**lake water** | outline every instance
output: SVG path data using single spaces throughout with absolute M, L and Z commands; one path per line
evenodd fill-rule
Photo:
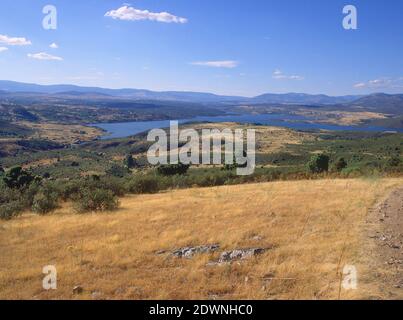
M 372 126 L 342 126 L 327 124 L 310 123 L 308 121 L 313 119 L 302 116 L 285 114 L 265 114 L 253 115 L 248 114 L 244 115 L 229 115 L 209 117 L 203 116 L 187 119 L 177 120 L 181 124 L 192 122 L 214 122 L 216 123 L 225 122 L 248 123 L 284 127 L 299 130 L 318 130 L 351 131 L 372 131 L 376 132 L 391 131 L 398 131 L 403 132 L 403 130 L 398 130 Z M 154 129 L 166 128 L 170 126 L 170 120 L 163 120 L 161 121 L 143 121 L 133 122 L 111 123 L 100 123 L 90 125 L 101 128 L 108 132 L 101 139 L 121 138 L 134 135 Z

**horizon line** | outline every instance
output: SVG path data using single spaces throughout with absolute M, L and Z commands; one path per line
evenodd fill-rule
M 47 84 L 31 82 L 23 82 L 14 80 L 0 79 L 0 82 L 9 82 L 22 84 L 29 85 L 34 85 L 46 87 L 57 86 L 71 86 L 81 88 L 111 90 L 135 90 L 152 92 L 157 93 L 174 93 L 172 92 L 184 93 L 208 94 L 225 97 L 250 98 L 255 98 L 263 95 L 270 94 L 276 95 L 299 94 L 310 95 L 312 96 L 319 95 L 331 97 L 363 96 L 373 95 L 377 94 L 394 95 L 399 95 L 403 93 L 388 93 L 381 91 L 375 91 L 370 93 L 352 94 L 347 94 L 335 95 L 323 93 L 292 92 L 273 92 L 267 91 L 257 95 L 252 95 L 226 94 L 216 93 L 209 91 L 202 91 L 182 90 L 178 89 L 174 90 L 155 90 L 143 88 L 125 87 L 111 87 L 88 85 L 82 85 L 71 83 L 59 83 Z M 31 93 L 28 91 L 13 91 L 5 89 L 0 88 L 0 91 L 17 92 L 22 92 Z M 63 91 L 59 92 L 62 93 Z

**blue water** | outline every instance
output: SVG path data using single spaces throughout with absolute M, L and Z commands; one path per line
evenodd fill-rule
M 327 124 L 310 123 L 306 121 L 313 119 L 307 117 L 295 115 L 283 114 L 267 114 L 253 115 L 247 114 L 245 115 L 206 116 L 194 117 L 196 118 L 177 120 L 181 124 L 192 122 L 214 122 L 218 123 L 223 122 L 249 123 L 284 127 L 299 130 L 322 130 L 345 131 L 371 131 L 375 132 L 392 131 L 396 131 L 403 132 L 403 130 L 398 130 L 372 126 L 342 126 Z M 112 123 L 101 123 L 91 124 L 108 132 L 101 139 L 121 138 L 134 135 L 154 129 L 161 128 L 166 128 L 170 126 L 170 120 L 163 120 L 161 121 L 144 121 L 134 122 Z

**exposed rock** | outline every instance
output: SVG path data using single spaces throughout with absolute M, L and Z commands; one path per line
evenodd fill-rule
M 256 241 L 260 241 L 264 238 L 262 236 L 258 235 L 255 236 L 250 239 Z
M 83 292 L 83 288 L 80 286 L 75 286 L 72 291 L 74 295 L 75 294 L 81 294 Z
M 207 245 L 192 247 L 186 247 L 174 250 L 172 253 L 173 256 L 180 258 L 191 258 L 196 254 L 206 253 L 213 252 L 219 249 L 219 245 L 215 244 L 213 245 Z
M 91 294 L 92 298 L 95 299 L 100 299 L 102 296 L 102 292 L 97 291 L 93 291 Z
M 251 248 L 249 249 L 238 249 L 230 251 L 224 251 L 221 255 L 218 262 L 219 263 L 231 262 L 237 260 L 244 260 L 261 254 L 265 252 L 267 250 L 263 248 Z

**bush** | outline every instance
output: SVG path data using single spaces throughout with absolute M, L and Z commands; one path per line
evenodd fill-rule
M 58 200 L 57 202 L 58 197 L 56 193 L 47 193 L 41 192 L 37 194 L 36 194 L 33 200 L 32 208 L 32 212 L 33 211 L 39 214 L 45 214 L 50 212 L 56 209 L 58 205 Z
M 126 176 L 129 172 L 130 171 L 126 168 L 122 166 L 115 164 L 113 164 L 110 168 L 106 170 L 106 174 L 116 177 L 122 178 Z
M 124 161 L 124 166 L 129 169 L 131 169 L 135 167 L 136 165 L 136 163 L 131 154 L 127 155 Z
M 97 188 L 101 188 L 102 189 L 111 191 L 114 195 L 120 197 L 124 196 L 127 192 L 127 190 L 125 184 L 125 179 L 114 177 L 102 177 L 96 185 Z
M 0 219 L 7 220 L 11 219 L 16 216 L 17 216 L 22 212 L 24 208 L 23 204 L 20 201 L 16 200 L 18 201 L 14 201 L 3 204 L 0 204 Z
M 399 166 L 401 161 L 399 157 L 397 156 L 394 156 L 390 157 L 387 161 L 387 166 L 391 167 L 395 167 Z
M 182 175 L 186 174 L 190 166 L 180 163 L 179 164 L 163 165 L 159 166 L 157 170 L 159 174 L 166 176 L 181 175 Z
M 6 172 L 3 178 L 3 180 L 8 187 L 11 188 L 15 188 L 19 189 L 29 185 L 31 183 L 35 180 L 35 178 L 30 172 L 23 170 L 21 166 L 17 166 L 12 168 L 7 172 Z
M 319 155 L 314 155 L 308 163 L 307 166 L 308 166 L 308 170 L 312 173 L 318 173 L 327 172 L 329 168 L 329 156 L 328 156 L 324 154 L 317 154 Z
M 111 211 L 117 209 L 119 206 L 119 202 L 116 196 L 112 192 L 108 190 L 98 189 L 88 189 L 86 188 L 81 190 L 80 195 L 76 198 L 74 206 L 78 213 L 82 213 L 94 211 Z
M 339 158 L 336 162 L 334 166 L 335 170 L 339 172 L 346 168 L 347 167 L 347 163 L 344 158 Z
M 5 219 L 7 220 L 19 214 L 24 210 L 25 206 L 25 202 L 19 189 L 12 189 L 8 188 L 4 182 L 0 180 L 0 219 Z
M 148 176 L 138 176 L 128 182 L 128 190 L 130 193 L 137 194 L 150 194 L 157 193 L 160 189 L 159 181 L 156 177 Z

